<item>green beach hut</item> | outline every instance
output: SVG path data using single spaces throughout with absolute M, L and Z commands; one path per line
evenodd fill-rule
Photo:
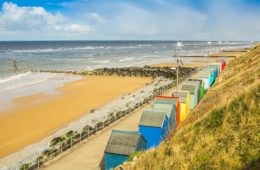
M 199 74 L 195 76 L 197 77 L 194 78 L 196 78 L 203 81 L 204 83 L 203 82 L 204 86 L 204 95 L 206 92 L 210 87 L 210 76 L 203 74 Z
M 204 92 L 205 94 L 204 89 L 205 89 L 204 85 L 204 81 L 200 79 L 188 79 L 188 82 L 199 82 L 200 86 L 200 94 L 199 92 L 200 101 L 204 96 Z

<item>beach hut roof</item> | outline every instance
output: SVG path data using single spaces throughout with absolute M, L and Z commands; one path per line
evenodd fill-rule
M 195 77 L 198 78 L 205 78 L 209 79 L 211 77 L 208 75 L 199 74 Z
M 211 71 L 209 70 L 203 70 L 199 72 L 198 75 L 201 76 L 210 76 L 211 75 Z
M 173 91 L 172 95 L 174 96 L 178 96 L 180 98 L 180 102 L 185 103 L 186 103 L 186 101 L 189 91 L 183 91 L 177 90 L 179 91 L 174 90 L 176 91 Z
M 155 98 L 155 102 L 153 103 L 167 103 L 177 105 L 177 104 L 179 100 L 178 98 L 174 97 L 167 97 L 163 96 L 159 96 Z
M 214 74 L 215 68 L 210 67 L 212 68 L 206 67 L 208 68 L 204 68 L 203 71 L 209 71 L 211 75 Z
M 111 153 L 123 155 L 129 155 L 136 151 L 139 148 L 137 148 L 140 143 L 143 145 L 145 145 L 144 148 L 145 148 L 147 142 L 141 134 L 137 132 L 132 132 L 116 130 L 112 130 L 112 133 L 110 137 L 106 147 L 105 150 L 106 153 Z
M 173 105 L 173 104 L 168 103 L 170 104 L 165 103 L 167 104 L 161 103 L 163 104 L 159 103 L 155 103 L 154 102 L 153 107 L 152 109 L 158 111 L 165 111 L 167 115 L 168 119 L 169 118 L 171 117 L 171 113 L 174 106 Z
M 186 84 L 183 84 L 181 89 L 187 91 L 188 91 L 192 94 L 194 94 L 196 90 L 196 85 L 192 84 L 184 83 Z
M 199 81 L 193 81 L 189 80 L 188 79 L 187 84 L 194 84 L 198 86 L 198 89 L 201 85 L 201 82 Z
M 165 117 L 166 113 L 162 112 L 154 111 L 144 111 L 142 114 L 141 121 L 140 119 L 139 125 L 144 126 L 161 127 L 163 126 L 163 124 Z
M 201 79 L 193 78 L 193 79 L 189 78 L 188 81 L 189 82 L 200 82 L 202 85 L 203 81 Z

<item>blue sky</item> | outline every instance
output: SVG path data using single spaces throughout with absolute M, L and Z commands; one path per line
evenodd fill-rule
M 0 40 L 256 40 L 260 40 L 260 0 L 64 0 L 9 0 L 11 1 L 0 0 Z

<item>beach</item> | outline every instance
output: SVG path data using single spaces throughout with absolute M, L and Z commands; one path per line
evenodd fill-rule
M 11 108 L 0 113 L 0 133 L 1 137 L 0 144 L 0 158 L 20 150 L 26 146 L 34 143 L 50 135 L 59 129 L 65 126 L 69 123 L 81 117 L 91 110 L 99 107 L 120 96 L 136 90 L 142 87 L 147 83 L 151 82 L 152 78 L 124 77 L 108 76 L 86 76 L 79 80 L 67 83 L 64 85 L 56 89 L 57 93 L 51 95 L 43 93 L 40 93 L 15 99 Z

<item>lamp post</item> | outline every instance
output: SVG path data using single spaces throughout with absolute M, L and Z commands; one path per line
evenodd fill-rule
M 207 62 L 209 66 L 209 62 L 210 48 L 211 43 L 212 45 L 211 41 L 208 41 L 208 49 Z
M 222 43 L 222 41 L 219 41 L 218 44 L 221 45 Z M 221 47 L 219 45 L 219 53 L 221 51 Z
M 181 51 L 181 47 L 184 45 L 180 42 L 177 42 L 176 47 L 176 54 L 175 52 L 177 64 L 176 70 L 176 74 L 177 82 L 176 88 L 178 91 L 179 79 L 179 75 L 178 77 L 179 71 L 179 65 L 180 59 L 179 59 Z

